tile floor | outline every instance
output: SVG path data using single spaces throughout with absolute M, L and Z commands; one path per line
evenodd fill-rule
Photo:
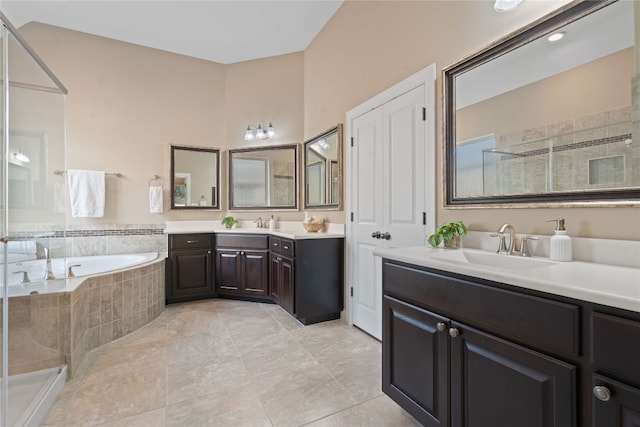
M 337 320 L 304 327 L 276 305 L 217 299 L 168 306 L 160 317 L 140 330 L 91 352 L 76 377 L 68 382 L 44 421 L 43 426 L 118 426 L 135 427 L 190 426 L 419 426 L 414 419 L 381 392 L 381 344 L 357 329 Z

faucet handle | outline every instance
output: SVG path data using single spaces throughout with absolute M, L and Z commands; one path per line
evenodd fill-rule
M 524 257 L 530 257 L 531 255 L 528 246 L 527 241 L 530 240 L 539 240 L 539 238 L 534 236 L 523 236 L 521 240 L 521 248 L 520 255 Z
M 509 254 L 509 252 L 506 245 L 506 240 L 505 235 L 502 231 L 497 233 L 492 233 L 488 235 L 491 237 L 499 237 L 499 247 L 496 253 L 501 254 Z
M 28 275 L 28 271 L 20 270 L 22 271 L 17 271 L 13 273 L 16 274 L 23 273 L 23 278 L 21 282 L 22 284 L 29 283 L 30 283 L 30 279 Z

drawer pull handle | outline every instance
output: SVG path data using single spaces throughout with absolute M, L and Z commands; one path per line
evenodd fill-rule
M 439 332 L 442 332 L 446 330 L 446 324 L 443 322 L 437 322 L 436 327 Z
M 198 243 L 198 240 L 187 240 L 187 242 L 185 243 L 189 244 Z
M 609 401 L 611 397 L 611 393 L 609 389 L 607 387 L 603 386 L 595 386 L 593 389 L 593 393 L 597 399 L 601 400 L 602 401 Z
M 450 328 L 449 331 L 449 335 L 454 338 L 458 336 L 459 334 L 459 330 L 456 328 Z
M 284 249 L 288 250 L 290 248 L 288 246 L 284 246 Z
M 278 246 L 278 243 L 273 243 L 273 246 L 276 247 Z

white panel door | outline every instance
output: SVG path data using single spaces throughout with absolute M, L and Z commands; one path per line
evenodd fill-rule
M 372 253 L 377 248 L 384 248 L 423 245 L 426 227 L 423 223 L 423 213 L 425 209 L 425 123 L 423 119 L 424 97 L 424 85 L 413 89 L 353 119 L 351 125 L 353 144 L 351 155 L 351 203 L 353 215 L 350 238 L 353 295 L 351 308 L 353 324 L 381 340 L 382 322 L 382 296 L 381 259 Z
M 352 203 L 354 207 L 353 224 L 350 244 L 357 283 L 362 283 L 367 285 L 353 287 L 352 303 L 354 324 L 377 338 L 381 336 L 381 324 L 378 328 L 379 313 L 381 313 L 381 276 L 380 260 L 372 252 L 384 242 L 371 236 L 372 234 L 379 233 L 384 223 L 383 212 L 384 205 L 383 182 L 384 156 L 383 133 L 383 108 L 376 108 L 354 119 L 352 125 L 353 144 L 351 162 Z

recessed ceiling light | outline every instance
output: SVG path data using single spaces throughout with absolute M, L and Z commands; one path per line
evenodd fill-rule
M 553 42 L 557 41 L 561 39 L 565 36 L 565 33 L 563 32 L 557 32 L 552 34 L 548 37 L 548 41 Z
M 506 12 L 514 9 L 520 5 L 524 0 L 496 0 L 494 4 L 494 9 L 499 12 Z

